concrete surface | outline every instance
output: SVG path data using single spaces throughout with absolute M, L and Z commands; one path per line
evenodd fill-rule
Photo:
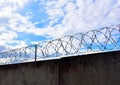
M 46 61 L 44 62 L 28 63 L 24 64 L 12 65 L 4 66 L 0 66 L 0 85 L 58 85 L 58 69 L 57 62 L 55 61 Z
M 35 62 L 20 64 L 12 65 L 8 65 L 0 66 L 0 85 L 120 85 L 120 51 L 114 51 L 116 52 L 111 52 L 94 54 L 79 56 L 69 57 L 63 58 L 59 60 L 55 60 L 43 61 Z

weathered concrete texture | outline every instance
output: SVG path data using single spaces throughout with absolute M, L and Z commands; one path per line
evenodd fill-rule
M 78 56 L 63 58 L 59 60 L 42 61 L 38 62 L 28 63 L 21 64 L 11 65 L 0 66 L 0 85 L 120 85 L 120 52 L 118 51 L 114 52 L 102 53 L 88 55 Z
M 29 63 L 23 64 L 13 65 L 5 66 L 1 66 L 0 69 L 0 85 L 58 85 L 58 78 L 57 80 L 58 76 L 58 69 L 57 62 L 55 61 L 46 61 L 44 62 Z
M 61 84 L 59 85 L 120 85 L 120 52 L 111 52 L 109 53 L 104 53 L 94 54 L 83 56 L 69 58 L 65 58 L 61 59 L 60 72 L 61 72 L 60 76 L 60 80 Z

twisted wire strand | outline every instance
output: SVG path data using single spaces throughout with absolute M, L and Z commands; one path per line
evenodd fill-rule
M 8 51 L 9 52 L 4 52 L 0 53 L 0 64 L 13 64 L 18 63 L 29 62 L 39 60 L 42 58 L 59 57 L 63 55 L 63 56 L 76 55 L 82 55 L 88 53 L 92 53 L 102 51 L 111 51 L 120 50 L 120 25 L 112 25 L 114 26 L 105 27 L 97 30 L 97 29 L 89 31 L 85 33 L 76 33 L 75 35 L 71 35 L 65 36 L 61 38 L 49 41 L 39 43 L 39 44 L 34 45 L 30 45 L 26 47 L 21 48 Z

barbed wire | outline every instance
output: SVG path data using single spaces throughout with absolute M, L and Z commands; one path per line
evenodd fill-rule
M 76 33 L 75 35 L 71 35 L 65 36 L 61 38 L 49 41 L 38 43 L 40 44 L 32 45 L 28 46 L 23 48 L 11 50 L 7 52 L 4 52 L 0 53 L 0 63 L 1 65 L 6 64 L 10 64 L 21 63 L 25 62 L 38 61 L 42 59 L 53 58 L 59 57 L 62 56 L 78 55 L 82 55 L 84 54 L 98 52 L 103 51 L 111 51 L 120 50 L 120 25 L 112 25 L 114 26 L 105 27 L 98 30 L 92 30 L 85 33 Z

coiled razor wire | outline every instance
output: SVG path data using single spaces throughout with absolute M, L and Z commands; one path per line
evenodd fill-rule
M 49 41 L 38 43 L 40 44 L 32 45 L 28 46 L 23 48 L 11 50 L 7 52 L 4 52 L 0 53 L 0 63 L 1 65 L 6 64 L 11 64 L 27 62 L 31 62 L 52 58 L 60 58 L 62 56 L 78 55 L 88 54 L 91 53 L 100 52 L 113 51 L 120 50 L 120 25 L 115 25 L 113 26 L 105 27 L 98 30 L 92 30 L 85 33 L 76 33 L 75 35 L 71 35 L 65 36 L 61 38 Z

